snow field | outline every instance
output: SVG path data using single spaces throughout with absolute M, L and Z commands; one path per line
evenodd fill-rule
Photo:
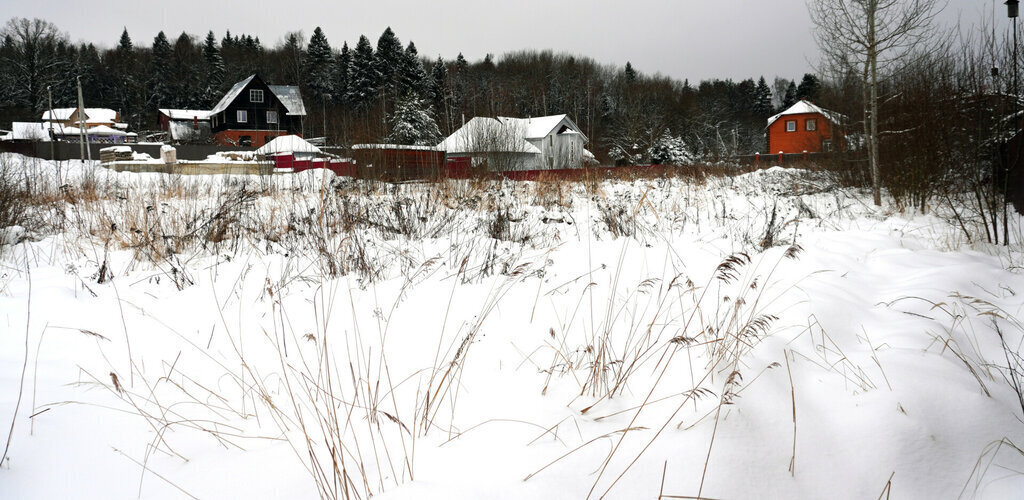
M 15 498 L 211 498 L 274 497 L 494 498 L 829 497 L 1012 498 L 1024 488 L 1024 457 L 1010 446 L 1024 443 L 1024 427 L 1013 370 L 1023 337 L 1021 247 L 992 247 L 972 241 L 941 211 L 923 216 L 875 209 L 864 192 L 834 187 L 823 174 L 777 168 L 730 177 L 649 179 L 579 184 L 470 181 L 395 186 L 354 182 L 313 172 L 268 178 L 193 178 L 111 172 L 91 165 L 52 163 L 5 155 L 0 166 L 30 179 L 40 200 L 19 240 L 0 249 L 3 272 L 0 288 L 0 423 L 13 416 L 22 389 L 0 496 Z

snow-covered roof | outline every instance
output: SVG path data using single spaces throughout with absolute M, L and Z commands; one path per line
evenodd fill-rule
M 288 111 L 287 115 L 301 116 L 305 116 L 306 112 L 302 98 L 298 86 L 278 85 L 268 85 L 269 89 L 276 95 Z
M 38 122 L 13 122 L 11 133 L 5 136 L 6 141 L 7 140 L 50 141 L 49 130 L 49 124 Z M 55 125 L 54 127 L 55 131 L 59 127 Z
M 321 150 L 298 136 L 294 135 L 284 135 L 276 138 L 256 150 L 256 153 L 262 155 L 270 155 L 278 153 L 311 153 L 322 154 Z
M 171 120 L 168 124 L 170 139 L 176 141 L 200 139 L 211 136 L 211 126 L 210 122 L 201 120 L 195 125 L 192 120 Z M 193 126 L 198 124 L 198 130 Z
M 281 102 L 287 110 L 287 115 L 301 116 L 305 116 L 306 112 L 298 86 L 280 85 L 267 85 L 269 89 Z M 245 88 L 257 75 L 255 74 L 233 85 L 230 89 L 210 112 L 208 116 L 212 116 L 225 110 L 239 95 Z
M 575 123 L 565 114 L 554 115 L 541 117 L 521 118 L 498 117 L 498 120 L 505 124 L 512 125 L 522 128 L 524 138 L 529 139 L 535 139 L 545 137 L 553 132 L 557 133 L 557 129 L 563 122 L 569 127 L 569 131 L 578 133 L 584 137 L 584 141 L 588 141 L 586 137 Z
M 766 126 L 770 126 L 782 116 L 801 114 L 820 114 L 830 121 L 838 124 L 842 116 L 841 114 L 826 110 L 806 100 L 801 100 L 786 110 L 769 118 Z
M 200 120 L 209 120 L 211 115 L 211 111 L 207 110 L 170 109 L 159 109 L 159 112 L 167 116 L 172 120 L 193 120 L 194 118 Z
M 242 91 L 256 76 L 255 73 L 249 77 L 239 82 L 235 83 L 232 87 L 213 108 L 210 112 L 211 116 L 223 111 L 235 100 Z
M 442 149 L 434 146 L 412 145 L 386 144 L 356 144 L 351 146 L 351 149 L 356 150 L 388 149 L 403 150 L 430 151 L 445 151 Z
M 115 123 L 117 120 L 117 111 L 106 108 L 85 108 L 86 123 Z M 64 121 L 70 119 L 77 108 L 56 108 L 51 111 L 48 110 L 42 114 L 42 120 L 47 121 L 51 120 L 60 121 Z
M 543 154 L 541 150 L 526 140 L 527 126 L 518 119 L 506 119 L 501 121 L 488 117 L 475 117 L 440 143 L 437 147 L 450 153 L 477 153 L 500 152 L 536 154 Z

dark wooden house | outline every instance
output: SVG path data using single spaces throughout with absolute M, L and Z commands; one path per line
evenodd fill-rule
M 233 145 L 249 147 L 259 147 L 281 135 L 302 135 L 302 121 L 306 114 L 305 108 L 297 86 L 275 85 L 268 85 L 256 74 L 235 84 L 209 113 L 213 141 L 223 145 Z

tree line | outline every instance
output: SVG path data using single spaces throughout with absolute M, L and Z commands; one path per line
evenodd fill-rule
M 590 139 L 589 147 L 604 162 L 635 163 L 697 161 L 714 161 L 765 150 L 765 119 L 802 98 L 818 100 L 823 84 L 809 73 L 798 82 L 785 79 L 706 80 L 698 83 L 642 74 L 628 62 L 623 66 L 601 64 L 590 58 L 547 51 L 520 51 L 472 62 L 459 54 L 453 59 L 422 57 L 412 40 L 405 45 L 389 27 L 374 42 L 363 34 L 351 48 L 347 41 L 333 47 L 319 26 L 307 38 L 300 32 L 288 32 L 281 43 L 269 48 L 253 35 L 209 32 L 202 38 L 185 32 L 171 38 L 162 32 L 144 43 L 133 39 L 125 28 L 113 48 L 100 48 L 91 43 L 74 43 L 56 26 L 44 20 L 14 18 L 0 32 L 0 61 L 11 70 L 0 73 L 0 123 L 36 120 L 48 104 L 48 88 L 55 107 L 73 107 L 77 101 L 75 78 L 80 77 L 86 106 L 116 108 L 135 131 L 156 129 L 157 108 L 210 109 L 233 83 L 257 72 L 269 83 L 299 85 L 306 103 L 305 136 L 325 136 L 330 143 L 344 146 L 364 142 L 435 144 L 475 115 L 524 117 L 568 113 Z

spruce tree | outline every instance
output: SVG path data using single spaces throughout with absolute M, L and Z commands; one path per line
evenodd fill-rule
M 794 82 L 790 82 L 788 87 L 786 89 L 785 95 L 782 104 L 782 110 L 787 109 L 792 106 L 798 102 L 797 92 L 797 88 Z
M 415 145 L 436 145 L 441 139 L 441 134 L 429 110 L 424 108 L 421 100 L 413 96 L 408 96 L 397 103 L 394 111 L 390 117 L 391 132 L 387 138 L 389 142 L 396 144 Z
M 419 58 L 417 50 L 414 43 L 410 41 L 404 52 L 404 55 L 398 76 L 399 82 L 399 93 L 402 95 L 411 95 L 420 99 L 426 90 L 427 82 L 427 76 L 422 63 Z
M 806 99 L 813 102 L 817 100 L 820 92 L 820 82 L 818 78 L 812 74 L 805 74 L 802 79 L 796 90 L 796 94 L 797 100 Z
M 347 94 L 347 99 L 354 108 L 362 108 L 368 105 L 375 97 L 381 80 L 376 61 L 373 47 L 365 36 L 361 36 L 352 55 L 352 60 L 350 76 L 350 82 Z
M 772 96 L 771 91 L 763 75 L 759 80 L 755 92 L 755 102 L 754 113 L 760 117 L 766 117 L 770 115 L 772 111 L 772 104 L 771 100 Z
M 389 26 L 387 27 L 378 40 L 375 57 L 376 70 L 380 77 L 380 90 L 394 95 L 399 87 L 398 77 L 399 69 L 404 62 L 405 54 L 400 41 Z
M 214 33 L 210 31 L 205 40 L 202 51 L 204 63 L 204 84 L 202 102 L 204 107 L 209 107 L 215 104 L 219 96 L 225 73 L 225 65 L 219 49 L 216 44 Z
M 625 77 L 628 82 L 634 82 L 637 78 L 637 74 L 635 70 L 629 61 L 627 61 L 624 71 Z
M 149 102 L 152 107 L 159 108 L 171 106 L 171 87 L 173 83 L 172 70 L 172 51 L 171 46 L 164 32 L 160 31 L 154 39 L 152 47 L 152 58 L 149 72 L 152 78 L 150 87 Z
M 334 60 L 332 51 L 327 39 L 320 27 L 316 27 L 308 43 L 305 56 L 306 81 L 314 98 L 318 101 L 334 95 Z
M 447 67 L 440 55 L 432 68 L 429 83 L 429 95 L 434 107 L 435 115 L 448 131 L 451 126 L 449 112 L 451 107 L 450 96 L 448 89 L 448 74 Z
M 350 86 L 352 66 L 352 53 L 345 41 L 334 65 L 334 102 L 343 106 L 348 104 L 347 98 Z

